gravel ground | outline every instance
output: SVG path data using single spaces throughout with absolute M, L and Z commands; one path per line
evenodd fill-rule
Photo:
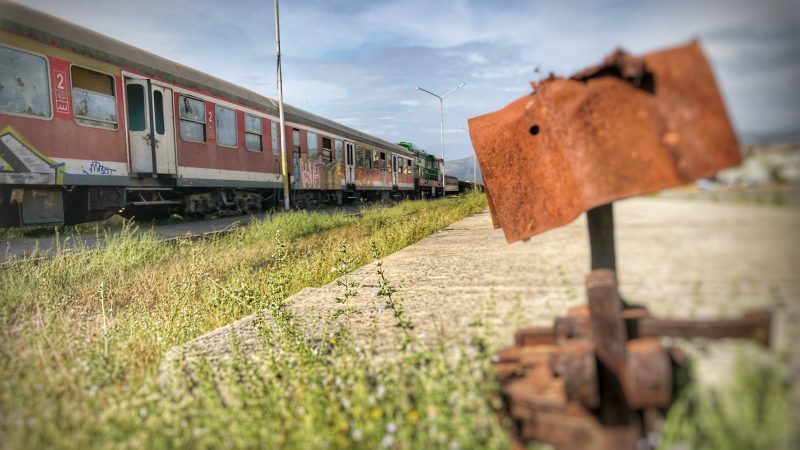
M 645 304 L 654 315 L 687 318 L 729 317 L 755 307 L 770 307 L 775 312 L 774 349 L 790 352 L 794 379 L 800 378 L 800 353 L 793 344 L 799 341 L 800 297 L 800 208 L 719 203 L 659 198 L 636 198 L 615 203 L 618 274 L 623 296 L 630 302 Z M 493 230 L 488 211 L 464 219 L 418 243 L 385 258 L 382 264 L 391 283 L 399 288 L 399 295 L 420 339 L 431 342 L 440 334 L 449 339 L 467 339 L 474 332 L 471 324 L 479 320 L 492 330 L 491 345 L 503 346 L 511 343 L 514 330 L 523 325 L 551 325 L 555 316 L 565 313 L 567 308 L 585 302 L 583 282 L 589 263 L 585 216 L 564 227 L 539 235 L 524 243 L 507 244 L 500 230 Z M 366 265 L 350 275 L 361 284 L 360 295 L 350 301 L 363 312 L 353 319 L 353 336 L 356 341 L 368 341 L 376 333 L 378 347 L 388 349 L 399 338 L 390 313 L 382 310 L 383 300 L 375 296 L 377 289 L 376 265 Z M 307 288 L 288 299 L 294 311 L 305 320 L 310 334 L 318 333 L 319 320 L 338 306 L 333 300 L 342 293 L 334 283 L 320 288 Z M 692 345 L 689 351 L 703 356 L 700 368 L 704 383 L 716 384 L 728 373 L 736 345 L 730 342 Z M 255 336 L 252 317 L 248 318 L 199 338 L 189 346 L 211 355 L 225 355 L 229 346 L 228 334 L 234 330 L 245 344 Z M 175 348 L 165 359 L 169 361 L 180 349 Z

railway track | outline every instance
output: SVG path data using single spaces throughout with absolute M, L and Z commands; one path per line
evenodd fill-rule
M 5 251 L 0 252 L 0 268 L 11 266 L 23 260 L 37 262 L 47 260 L 60 255 L 76 254 L 95 251 L 103 247 L 106 241 L 105 235 L 101 236 L 97 233 L 82 233 L 63 236 L 56 235 L 44 238 L 15 238 L 7 239 L 5 243 Z M 260 220 L 269 215 L 261 213 L 254 215 L 185 222 L 177 224 L 165 224 L 141 229 L 142 233 L 152 231 L 161 236 L 156 240 L 160 242 L 176 244 L 182 242 L 204 240 L 222 236 L 239 230 L 254 220 Z M 359 207 L 343 209 L 346 216 L 357 216 L 362 213 Z M 310 212 L 342 212 L 341 207 L 307 211 Z M 42 251 L 42 242 L 49 243 L 48 247 Z M 119 233 L 114 230 L 111 234 Z

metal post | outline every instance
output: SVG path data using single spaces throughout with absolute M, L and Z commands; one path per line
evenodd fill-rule
M 445 172 L 444 135 L 443 120 L 444 122 L 443 107 L 443 102 L 444 98 L 440 96 L 440 136 L 441 144 L 442 162 L 441 166 L 442 178 L 442 196 L 444 196 L 446 192 Z
M 279 115 L 280 131 L 281 163 L 281 170 L 284 188 L 284 210 L 290 210 L 289 188 L 288 167 L 286 146 L 285 123 L 283 103 L 282 72 L 280 41 L 279 14 L 279 0 L 274 0 L 274 11 L 276 42 L 277 75 Z
M 445 172 L 444 167 L 445 163 L 444 158 L 445 158 L 444 151 L 444 129 L 443 124 L 444 120 L 443 109 L 443 102 L 446 97 L 457 90 L 463 87 L 467 83 L 463 82 L 457 86 L 441 96 L 437 95 L 432 92 L 417 86 L 416 89 L 427 93 L 439 99 L 440 103 L 440 134 L 441 140 L 442 162 L 441 168 L 442 178 L 442 197 L 445 193 Z
M 593 208 L 587 211 L 587 219 L 591 252 L 591 269 L 609 269 L 616 272 L 616 263 L 614 233 L 613 210 L 612 202 L 604 205 Z

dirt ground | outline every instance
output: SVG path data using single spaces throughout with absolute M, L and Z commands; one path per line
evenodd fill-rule
M 800 379 L 800 352 L 795 347 L 800 338 L 800 208 L 792 206 L 763 206 L 663 198 L 635 198 L 615 203 L 618 275 L 623 296 L 630 302 L 645 304 L 654 315 L 682 318 L 730 317 L 759 306 L 774 310 L 773 351 L 790 351 L 792 379 Z M 589 264 L 585 215 L 565 227 L 539 235 L 524 243 L 507 244 L 500 230 L 493 230 L 488 211 L 467 218 L 382 260 L 388 280 L 399 289 L 398 293 L 421 341 L 432 341 L 443 334 L 447 339 L 469 339 L 477 320 L 493 331 L 490 338 L 492 346 L 510 345 L 514 330 L 523 325 L 548 325 L 569 307 L 585 302 L 583 283 Z M 352 272 L 351 277 L 361 284 L 360 295 L 350 301 L 363 312 L 353 319 L 353 335 L 356 342 L 377 339 L 378 347 L 390 348 L 399 337 L 390 313 L 383 308 L 384 300 L 376 296 L 377 286 L 376 266 L 371 264 Z M 311 334 L 319 331 L 318 322 L 338 306 L 334 300 L 343 289 L 333 284 L 318 288 L 307 288 L 289 299 L 293 309 L 306 323 Z M 697 344 L 688 350 L 704 355 L 700 367 L 704 382 L 713 384 L 725 378 L 738 346 L 731 342 Z M 221 355 L 227 351 L 229 333 L 234 329 L 245 342 L 254 336 L 252 316 L 198 339 L 194 344 L 210 354 Z

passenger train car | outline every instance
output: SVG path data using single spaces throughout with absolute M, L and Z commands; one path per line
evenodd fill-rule
M 234 213 L 259 209 L 281 202 L 282 188 L 277 101 L 59 19 L 13 3 L 0 0 L 0 227 L 100 220 L 118 212 L 140 215 L 153 211 L 171 211 L 183 214 Z M 414 154 L 408 149 L 285 104 L 286 133 L 292 200 L 296 206 L 321 201 L 341 204 L 343 199 L 405 197 L 415 195 Z
M 410 142 L 399 142 L 398 145 L 405 147 L 413 156 L 413 162 L 415 191 L 416 195 L 423 197 L 438 197 L 444 195 L 441 172 L 442 170 L 443 160 L 437 158 Z

